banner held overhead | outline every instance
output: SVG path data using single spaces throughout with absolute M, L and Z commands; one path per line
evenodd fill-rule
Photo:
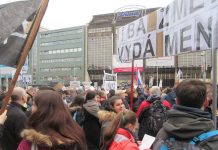
M 118 33 L 117 49 L 117 53 L 121 62 L 129 61 L 133 59 L 140 59 L 152 57 L 156 57 L 176 55 L 180 53 L 192 51 L 197 51 L 202 50 L 211 49 L 212 38 L 211 37 L 213 31 L 214 25 L 217 19 L 218 5 L 218 0 L 210 0 L 206 1 L 200 0 L 175 0 L 170 4 L 166 7 L 158 10 L 136 20 L 124 26 L 119 28 Z

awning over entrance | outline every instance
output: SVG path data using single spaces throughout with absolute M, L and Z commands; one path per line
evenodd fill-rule
M 114 68 L 113 71 L 115 73 L 121 73 L 128 72 L 132 72 L 132 67 L 125 67 L 121 68 Z M 139 69 L 139 72 L 143 72 L 143 67 L 134 67 L 134 72 L 138 71 L 136 70 Z

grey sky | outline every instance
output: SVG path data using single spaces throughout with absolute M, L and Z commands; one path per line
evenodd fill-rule
M 174 0 L 49 0 L 49 4 L 48 8 L 41 25 L 42 26 L 49 29 L 56 29 L 84 25 L 91 21 L 93 15 L 112 13 L 116 11 L 118 9 L 125 6 L 134 5 L 138 5 L 147 8 L 159 7 L 163 7 L 167 5 L 173 1 Z M 7 2 L 16 1 L 23 1 L 21 0 L 0 0 L 0 4 L 9 3 Z
M 42 22 L 42 26 L 47 28 L 50 29 L 57 29 L 61 28 L 78 26 L 87 24 L 91 20 L 93 15 L 103 14 L 108 13 L 112 13 L 116 11 L 118 9 L 125 6 L 132 5 L 138 5 L 142 6 L 146 8 L 159 7 L 163 7 L 167 5 L 173 1 L 174 0 L 50 0 L 49 5 L 49 6 Z

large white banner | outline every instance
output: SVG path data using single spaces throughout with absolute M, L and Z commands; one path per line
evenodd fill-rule
M 133 59 L 139 59 L 153 57 L 169 56 L 178 54 L 184 52 L 211 49 L 212 38 L 212 34 L 214 27 L 215 22 L 217 21 L 218 9 L 218 0 L 176 0 L 164 8 L 162 8 L 128 24 L 118 29 L 118 49 L 119 60 L 122 62 L 128 61 Z

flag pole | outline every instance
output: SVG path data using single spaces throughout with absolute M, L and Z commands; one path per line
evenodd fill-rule
M 29 32 L 30 32 L 26 40 L 24 47 L 24 49 L 19 60 L 15 74 L 11 82 L 10 86 L 6 95 L 3 101 L 2 108 L 1 106 L 0 114 L 2 114 L 5 110 L 6 109 L 9 102 L 10 96 L 11 98 L 12 93 L 17 81 L 19 75 L 23 65 L 29 52 L 29 51 L 31 48 L 36 36 L 40 26 L 40 24 L 45 13 L 46 9 L 48 5 L 49 0 L 42 0 L 36 16 L 33 23 L 32 27 Z
M 213 96 L 213 100 L 212 105 L 213 105 L 212 109 L 213 111 L 213 118 L 215 129 L 217 129 L 217 114 L 216 116 L 217 110 L 217 55 L 218 43 L 217 39 L 218 41 L 218 35 L 217 37 L 218 29 L 218 20 L 216 20 L 216 22 L 214 26 L 212 37 L 212 53 L 211 51 L 212 57 L 212 69 L 213 71 L 212 76 L 213 74 L 212 85 L 213 89 L 212 90 Z
M 133 101 L 134 89 L 133 91 L 134 87 L 134 84 L 133 86 L 134 82 L 134 59 L 132 59 L 132 69 L 131 82 L 131 86 L 130 99 L 130 107 L 132 111 L 133 109 Z

